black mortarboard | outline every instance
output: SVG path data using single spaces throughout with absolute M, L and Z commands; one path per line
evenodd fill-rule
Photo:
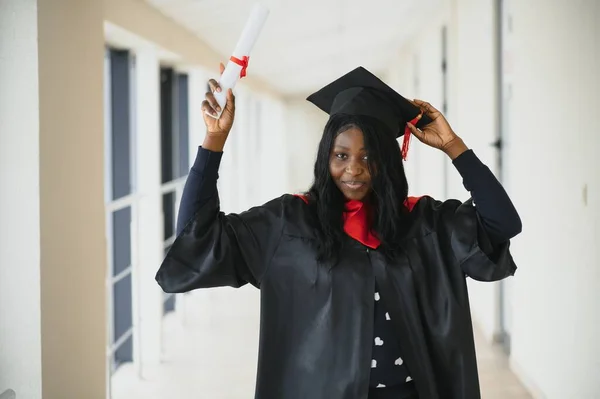
M 406 123 L 411 122 L 419 129 L 432 121 L 428 116 L 422 115 L 420 120 L 414 121 L 421 113 L 420 108 L 409 101 L 363 67 L 358 67 L 309 96 L 307 99 L 329 115 L 344 114 L 369 116 L 377 119 L 386 125 L 397 138 L 403 136 L 407 130 Z M 403 156 L 405 157 L 408 144 L 408 134 L 403 147 Z

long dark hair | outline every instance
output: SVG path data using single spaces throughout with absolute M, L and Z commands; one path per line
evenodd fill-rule
M 334 183 L 330 173 L 330 155 L 335 138 L 341 133 L 353 127 L 360 129 L 363 133 L 365 145 L 368 155 L 372 186 L 372 191 L 370 199 L 374 212 L 373 229 L 381 241 L 381 249 L 387 258 L 391 260 L 400 248 L 399 244 L 408 226 L 408 212 L 404 204 L 408 194 L 408 185 L 398 143 L 387 126 L 375 119 L 365 116 L 333 115 L 326 125 L 320 142 L 314 169 L 314 181 L 308 193 L 309 203 L 317 216 L 319 228 L 317 232 L 319 240 L 318 260 L 336 263 L 343 243 L 344 234 L 343 227 L 344 196 Z

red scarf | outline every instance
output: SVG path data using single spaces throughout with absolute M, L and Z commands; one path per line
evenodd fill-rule
M 376 249 L 382 243 L 369 226 L 372 226 L 372 216 L 370 208 L 367 203 L 355 200 L 350 200 L 345 203 L 345 210 L 343 215 L 344 227 L 346 234 L 369 248 Z M 408 197 L 404 204 L 411 212 L 419 199 L 419 197 Z M 308 200 L 306 196 L 297 194 L 295 196 L 301 198 L 304 202 L 308 204 Z
M 369 248 L 376 249 L 381 243 L 378 237 L 377 237 L 369 226 L 372 226 L 372 214 L 371 209 L 367 203 L 355 200 L 350 200 L 345 203 L 345 210 L 343 214 L 344 226 L 344 230 L 348 235 Z

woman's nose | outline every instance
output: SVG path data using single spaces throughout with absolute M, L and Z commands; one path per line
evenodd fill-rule
M 360 164 L 359 162 L 353 161 L 354 162 L 349 162 L 346 168 L 346 173 L 347 173 L 353 176 L 357 176 L 361 174 L 363 172 L 363 168 Z

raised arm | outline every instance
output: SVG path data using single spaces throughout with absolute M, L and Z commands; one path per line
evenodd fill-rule
M 510 240 L 521 232 L 522 226 L 520 218 L 507 193 L 492 173 L 476 156 L 472 150 L 467 150 L 454 160 L 454 165 L 461 174 L 465 188 L 471 193 L 471 200 L 461 204 L 457 201 L 449 201 L 445 204 L 446 210 L 442 220 L 453 251 L 464 273 L 471 278 L 482 281 L 496 281 L 514 274 L 516 267 L 509 251 Z
M 181 199 L 177 221 L 177 236 L 181 233 L 186 225 L 192 218 L 213 196 L 217 195 L 217 187 L 218 171 L 223 153 L 211 151 L 199 146 L 195 161 L 188 175 Z
M 177 226 L 177 236 L 160 267 L 156 275 L 156 280 L 165 292 L 186 292 L 194 289 L 221 286 L 239 287 L 248 283 L 259 286 L 271 258 L 279 243 L 283 226 L 284 197 L 272 201 L 262 206 L 253 208 L 244 213 L 225 215 L 220 209 L 217 187 L 218 169 L 224 146 L 232 126 L 235 112 L 235 100 L 233 93 L 228 91 L 227 105 L 220 118 L 216 119 L 204 114 L 204 118 L 207 128 L 207 134 L 188 177 L 182 198 Z M 207 100 L 203 102 L 202 111 L 214 113 L 216 106 L 212 93 L 207 93 Z M 217 82 L 212 79 L 209 83 L 214 91 L 218 89 Z
M 465 188 L 471 193 L 472 199 L 464 203 L 454 200 L 432 204 L 440 224 L 438 231 L 447 248 L 451 251 L 466 275 L 481 281 L 495 281 L 514 274 L 516 267 L 509 252 L 510 239 L 520 233 L 522 228 L 520 217 L 503 187 L 492 173 L 465 144 L 461 138 L 455 134 L 442 114 L 429 104 L 419 100 L 414 101 L 433 121 L 421 131 L 409 124 L 410 131 L 424 143 L 445 152 L 450 158 L 462 177 Z

